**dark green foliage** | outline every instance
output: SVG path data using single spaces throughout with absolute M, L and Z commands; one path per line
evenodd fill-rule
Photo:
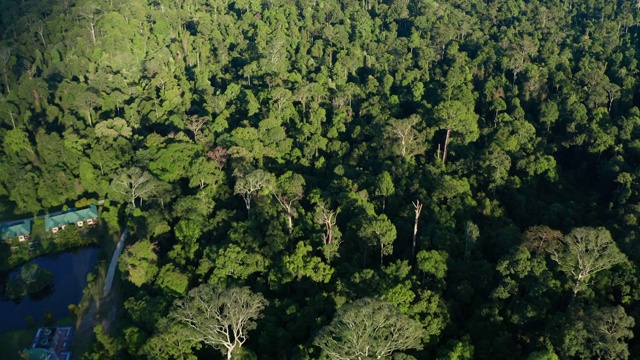
M 49 272 L 43 269 L 40 269 L 36 263 L 30 262 L 22 266 L 18 274 L 7 282 L 5 294 L 11 299 L 20 299 L 24 297 L 35 293 L 51 285 L 55 277 Z
M 233 357 L 251 359 L 315 359 L 325 356 L 313 340 L 336 325 L 357 300 L 365 298 L 391 316 L 420 327 L 421 341 L 392 354 L 394 359 L 553 358 L 639 358 L 634 317 L 640 314 L 638 218 L 640 214 L 640 83 L 637 75 L 640 56 L 640 10 L 634 1 L 469 0 L 421 1 L 156 1 L 122 0 L 30 2 L 5 0 L 0 5 L 0 215 L 9 218 L 75 205 L 78 199 L 108 198 L 102 216 L 112 233 L 126 223 L 132 234 L 119 263 L 125 310 L 108 335 L 97 328 L 97 341 L 86 358 L 214 359 L 221 354 L 183 324 L 167 319 L 177 298 L 185 307 L 195 300 L 194 289 L 205 289 L 217 299 L 234 289 L 244 289 L 269 301 L 250 338 L 225 353 Z M 0 267 L 7 268 L 73 240 L 69 231 L 29 253 L 18 244 L 2 243 Z M 35 232 L 31 238 L 43 240 L 47 235 Z

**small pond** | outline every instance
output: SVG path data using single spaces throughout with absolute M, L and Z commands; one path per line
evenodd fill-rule
M 52 312 L 56 320 L 69 315 L 68 304 L 78 304 L 82 297 L 83 290 L 87 284 L 87 275 L 94 269 L 94 265 L 97 261 L 98 247 L 87 247 L 61 253 L 39 257 L 33 260 L 40 268 L 48 271 L 54 275 L 54 281 L 52 286 L 37 294 L 23 298 L 18 302 L 12 300 L 0 299 L 0 332 L 24 328 L 28 325 L 25 320 L 27 316 L 32 316 L 35 322 L 41 323 L 47 310 Z M 8 274 L 4 274 L 0 284 L 4 290 Z M 9 275 L 12 276 L 21 269 L 17 268 Z

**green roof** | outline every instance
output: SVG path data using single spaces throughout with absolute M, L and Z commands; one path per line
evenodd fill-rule
M 92 205 L 87 208 L 79 210 L 71 209 L 64 213 L 56 215 L 47 215 L 45 218 L 45 228 L 47 232 L 53 228 L 68 224 L 74 224 L 80 221 L 84 221 L 88 219 L 97 218 L 98 214 L 97 207 L 94 205 Z
M 6 239 L 13 238 L 17 237 L 21 235 L 24 236 L 30 234 L 31 230 L 31 220 L 24 220 L 24 221 L 10 225 L 5 225 L 0 228 L 0 234 L 2 239 Z

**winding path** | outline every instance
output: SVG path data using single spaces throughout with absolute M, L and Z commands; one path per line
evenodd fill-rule
M 115 271 L 118 261 L 118 259 L 122 252 L 124 245 L 126 239 L 128 234 L 128 228 L 126 228 L 122 234 L 114 252 L 111 260 L 105 281 L 105 284 L 103 290 L 103 297 L 107 297 L 111 289 L 112 284 L 115 273 Z

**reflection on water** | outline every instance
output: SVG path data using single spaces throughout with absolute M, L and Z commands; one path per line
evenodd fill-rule
M 42 322 L 46 311 L 51 311 L 56 319 L 68 316 L 68 304 L 77 304 L 81 299 L 83 290 L 87 284 L 87 274 L 92 270 L 97 258 L 97 248 L 90 247 L 48 256 L 44 256 L 33 260 L 41 268 L 48 271 L 54 275 L 54 283 L 40 291 L 17 301 L 4 299 L 0 300 L 0 331 L 12 330 L 26 327 L 26 317 L 30 316 L 37 322 Z M 4 289 L 9 274 L 3 274 L 0 285 Z M 21 270 L 16 268 L 15 272 Z
M 54 290 L 55 286 L 54 283 L 48 285 L 42 289 L 34 293 L 29 295 L 29 298 L 34 302 L 40 301 L 54 294 Z

